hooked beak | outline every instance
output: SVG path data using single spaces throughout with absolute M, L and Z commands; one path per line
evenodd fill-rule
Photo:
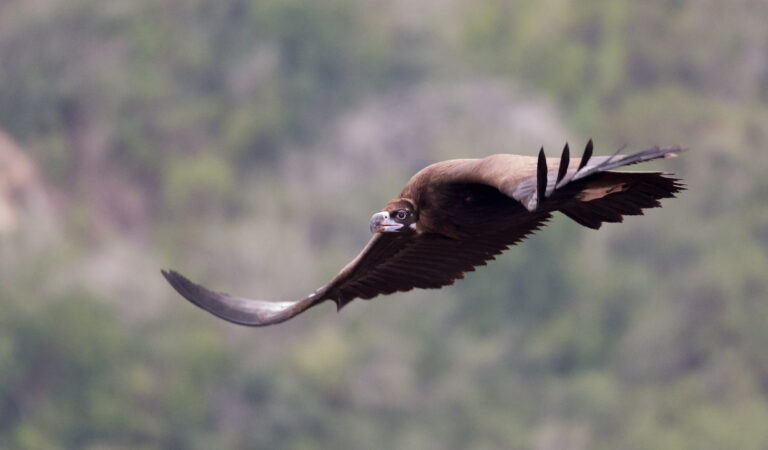
M 403 227 L 404 224 L 398 223 L 391 219 L 388 212 L 384 211 L 385 212 L 380 212 L 373 215 L 370 222 L 370 229 L 372 233 L 383 232 L 388 232 L 397 231 Z

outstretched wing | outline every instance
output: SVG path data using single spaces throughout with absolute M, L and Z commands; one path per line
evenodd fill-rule
M 505 229 L 474 239 L 455 239 L 432 233 L 417 234 L 385 233 L 375 234 L 360 254 L 346 266 L 327 284 L 306 298 L 294 301 L 275 302 L 243 298 L 210 290 L 171 270 L 161 272 L 171 285 L 184 297 L 197 306 L 227 321 L 246 326 L 265 326 L 283 322 L 326 300 L 333 300 L 339 309 L 356 298 L 369 299 L 381 295 L 418 288 L 437 288 L 451 284 L 457 279 L 463 278 L 463 274 L 487 262 L 537 229 L 549 218 L 549 214 L 530 214 L 526 219 L 518 221 Z
M 389 238 L 389 232 L 385 238 L 380 234 L 374 235 L 367 245 L 355 259 L 342 269 L 340 273 L 330 282 L 305 298 L 293 301 L 265 301 L 234 296 L 226 293 L 212 291 L 205 287 L 195 283 L 173 270 L 163 270 L 162 274 L 177 292 L 193 304 L 227 321 L 246 326 L 264 326 L 280 323 L 289 319 L 311 307 L 334 297 L 327 294 L 338 295 L 337 289 L 344 288 L 345 282 L 376 268 L 380 263 L 397 254 L 410 244 L 409 239 L 397 238 Z
M 413 177 L 400 196 L 410 198 L 418 193 L 408 188 L 421 185 L 425 178 L 438 178 L 444 184 L 466 185 L 480 184 L 495 188 L 501 193 L 518 202 L 530 212 L 540 210 L 539 205 L 546 199 L 549 206 L 545 209 L 554 210 L 555 200 L 562 200 L 566 197 L 562 194 L 575 192 L 587 182 L 596 181 L 605 173 L 623 173 L 611 170 L 619 167 L 631 165 L 655 159 L 674 157 L 687 149 L 679 146 L 663 147 L 653 147 L 630 155 L 620 155 L 620 150 L 611 156 L 592 156 L 593 144 L 590 139 L 578 164 L 571 159 L 568 144 L 565 145 L 562 155 L 559 159 L 545 157 L 543 147 L 537 157 L 508 154 L 496 154 L 480 159 L 467 159 L 449 160 L 434 164 L 422 170 Z M 556 193 L 562 195 L 552 196 Z
M 163 270 L 162 274 L 175 290 L 193 304 L 223 319 L 233 323 L 249 326 L 262 326 L 280 323 L 293 317 L 319 302 L 315 295 L 311 295 L 301 300 L 277 302 L 251 299 L 233 296 L 229 294 L 211 291 L 205 287 L 191 281 L 182 275 L 172 270 Z
M 644 209 L 660 206 L 660 199 L 673 197 L 685 187 L 678 180 L 660 172 L 621 172 L 613 169 L 656 159 L 674 157 L 687 149 L 678 146 L 668 147 L 655 147 L 632 154 L 592 157 L 593 147 L 591 139 L 578 163 L 571 159 L 568 144 L 564 149 L 560 159 L 546 159 L 542 148 L 537 158 L 517 155 L 494 155 L 478 160 L 457 160 L 443 163 L 449 169 L 443 179 L 455 183 L 477 183 L 496 188 L 499 192 L 518 202 L 529 212 L 546 211 L 560 211 L 580 224 L 592 228 L 599 228 L 602 222 L 621 222 L 623 215 L 640 215 Z
M 661 158 L 675 157 L 686 149 L 678 146 L 666 147 L 655 147 L 632 154 L 618 155 L 622 149 L 610 156 L 592 157 L 593 145 L 590 139 L 577 167 L 571 164 L 569 147 L 567 143 L 560 159 L 554 164 L 544 156 L 543 147 L 535 163 L 535 169 L 528 167 L 527 176 L 517 179 L 516 183 L 506 186 L 505 193 L 516 199 L 530 211 L 538 209 L 541 204 L 546 201 L 549 209 L 561 209 L 565 201 L 575 199 L 582 203 L 586 203 L 638 187 L 644 193 L 657 199 L 671 197 L 683 187 L 675 180 L 657 172 L 624 172 L 611 170 L 620 167 L 632 165 Z M 640 200 L 637 206 L 643 208 L 659 206 L 658 202 L 653 203 Z M 601 203 L 595 203 L 590 206 L 597 208 Z M 533 161 L 529 160 L 529 166 L 533 165 Z
M 325 297 L 334 300 L 339 308 L 356 298 L 369 299 L 379 295 L 408 291 L 415 288 L 427 289 L 444 287 L 464 277 L 464 273 L 474 271 L 477 266 L 481 266 L 541 227 L 551 216 L 547 213 L 527 214 L 511 222 L 507 226 L 482 234 L 460 238 L 449 237 L 435 233 L 410 234 L 384 233 L 376 235 L 371 241 L 373 248 L 371 252 L 362 254 L 322 289 Z

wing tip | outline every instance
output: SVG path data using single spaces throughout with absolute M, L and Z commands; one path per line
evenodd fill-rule
M 184 284 L 194 284 L 190 280 L 174 270 L 170 269 L 161 269 L 161 273 L 166 280 L 175 288 Z
M 671 158 L 677 158 L 681 153 L 689 151 L 689 148 L 684 146 L 678 145 L 674 145 L 676 146 L 663 147 L 659 149 L 666 152 L 663 156 L 664 159 Z
M 161 269 L 161 273 L 168 283 L 178 291 L 183 282 L 191 283 L 192 282 L 179 273 L 171 269 Z
M 184 277 L 179 274 L 179 273 L 171 269 L 161 269 L 160 271 L 164 278 L 170 283 L 177 277 Z
M 316 294 L 297 301 L 281 302 L 272 302 L 234 297 L 228 294 L 214 292 L 190 280 L 176 271 L 163 269 L 161 273 L 175 290 L 189 302 L 214 315 L 229 322 L 241 325 L 256 327 L 276 324 L 287 320 L 321 302 L 324 298 L 317 298 Z
M 206 296 L 211 297 L 219 295 L 210 291 L 203 287 L 193 282 L 184 276 L 172 269 L 162 269 L 161 272 L 164 277 L 173 288 L 183 297 L 190 302 L 207 311 L 212 312 L 209 305 L 206 305 L 203 297 Z

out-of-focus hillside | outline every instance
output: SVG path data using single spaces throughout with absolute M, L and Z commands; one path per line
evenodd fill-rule
M 603 2 L 468 0 L 410 2 L 261 0 L 189 1 L 10 0 L 0 3 L 0 131 L 0 184 L 0 448 L 367 448 L 462 449 L 767 448 L 768 413 L 768 278 L 768 150 L 768 5 L 753 1 Z M 648 168 L 678 172 L 690 189 L 647 215 L 591 232 L 561 216 L 535 236 L 452 287 L 355 302 L 338 315 L 330 304 L 275 328 L 245 329 L 221 322 L 186 303 L 163 282 L 158 269 L 171 266 L 212 287 L 261 298 L 295 298 L 323 284 L 368 241 L 368 217 L 398 192 L 415 171 L 436 160 L 504 152 L 534 154 L 542 144 L 555 157 L 566 140 L 577 149 L 591 136 L 602 154 L 625 144 L 635 150 L 656 144 L 684 144 L 692 151 Z

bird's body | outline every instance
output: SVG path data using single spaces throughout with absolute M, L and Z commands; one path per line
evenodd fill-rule
M 420 213 L 420 219 L 416 226 L 416 231 L 437 233 L 456 238 L 468 234 L 475 234 L 478 226 L 493 227 L 500 225 L 499 221 L 508 223 L 510 218 L 523 212 L 522 204 L 514 198 L 514 192 L 521 182 L 536 175 L 537 157 L 506 154 L 496 154 L 480 159 L 458 159 L 439 162 L 422 169 L 411 178 L 398 198 L 411 199 Z M 560 161 L 556 159 L 547 159 L 548 166 L 557 167 Z
M 452 283 L 540 228 L 558 210 L 582 225 L 596 229 L 604 222 L 621 222 L 624 215 L 641 215 L 643 209 L 660 206 L 659 199 L 671 197 L 683 188 L 676 180 L 658 172 L 618 172 L 610 169 L 664 157 L 676 156 L 682 149 L 678 147 L 654 148 L 630 155 L 592 158 L 591 140 L 578 164 L 571 160 L 567 144 L 560 159 L 546 159 L 542 150 L 538 158 L 507 154 L 492 155 L 482 159 L 456 159 L 431 164 L 414 175 L 400 194 L 372 217 L 370 225 L 373 237 L 359 255 L 339 272 L 335 278 L 305 299 L 289 302 L 272 302 L 247 299 L 210 291 L 173 271 L 162 272 L 176 290 L 193 303 L 226 320 L 244 325 L 259 326 L 282 322 L 323 301 L 333 300 L 339 309 L 356 298 L 369 299 L 379 295 L 419 288 L 438 288 Z

